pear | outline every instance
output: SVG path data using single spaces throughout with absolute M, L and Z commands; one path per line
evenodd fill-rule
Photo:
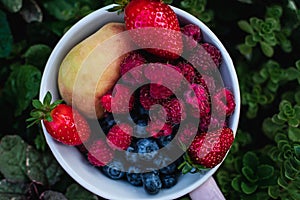
M 88 118 L 100 118 L 104 115 L 104 110 L 100 103 L 100 98 L 106 93 L 111 90 L 120 77 L 120 65 L 124 58 L 133 50 L 134 46 L 125 28 L 125 24 L 117 22 L 109 22 L 94 33 L 73 47 L 65 57 L 60 66 L 58 76 L 58 86 L 61 97 L 67 104 L 71 105 L 77 109 Z

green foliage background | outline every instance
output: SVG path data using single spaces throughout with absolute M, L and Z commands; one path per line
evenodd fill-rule
M 221 40 L 231 55 L 239 77 L 242 100 L 242 107 L 239 127 L 236 139 L 227 158 L 214 176 L 219 186 L 227 199 L 300 199 L 300 86 L 300 0 L 228 0 L 224 1 L 212 0 L 174 0 L 168 2 L 193 14 L 207 24 Z M 36 199 L 40 198 L 51 199 L 55 197 L 59 199 L 101 199 L 82 188 L 61 169 L 46 145 L 40 127 L 26 128 L 25 118 L 28 118 L 32 99 L 37 97 L 41 78 L 45 64 L 52 50 L 58 41 L 67 30 L 80 19 L 91 12 L 113 2 L 110 0 L 0 0 L 0 139 L 0 199 Z M 188 199 L 188 195 L 182 198 Z

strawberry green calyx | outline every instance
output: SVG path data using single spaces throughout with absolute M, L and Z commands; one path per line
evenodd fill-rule
M 193 173 L 191 174 L 196 173 L 198 173 L 204 170 L 208 170 L 210 168 L 206 168 L 205 166 L 199 164 L 195 164 L 192 160 L 188 154 L 189 153 L 185 153 L 183 156 L 184 160 L 178 167 L 179 170 L 181 170 L 182 174 Z
M 116 4 L 118 5 L 111 7 L 113 8 L 108 9 L 109 12 L 116 12 L 116 10 L 118 14 L 124 11 L 124 10 L 126 6 L 130 1 L 131 0 L 115 0 L 115 4 Z
M 53 120 L 50 113 L 55 107 L 63 102 L 63 100 L 57 100 L 52 103 L 51 104 L 52 98 L 52 96 L 50 92 L 48 91 L 45 96 L 42 103 L 41 101 L 36 99 L 32 100 L 32 106 L 35 108 L 30 112 L 30 116 L 32 116 L 25 121 L 30 122 L 31 122 L 27 127 L 27 128 L 32 126 L 33 125 L 38 123 L 42 120 L 45 120 L 50 122 Z

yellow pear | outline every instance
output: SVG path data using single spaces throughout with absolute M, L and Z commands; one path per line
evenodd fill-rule
M 63 60 L 59 69 L 58 82 L 59 91 L 62 98 L 66 103 L 73 106 L 86 116 L 90 118 L 102 118 L 104 111 L 100 103 L 100 98 L 114 86 L 120 76 L 120 65 L 122 61 L 128 54 L 134 48 L 129 36 L 125 30 L 125 24 L 116 22 L 110 22 L 102 27 L 96 32 L 73 47 Z

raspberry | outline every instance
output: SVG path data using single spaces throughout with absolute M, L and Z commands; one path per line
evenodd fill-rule
M 158 85 L 161 85 L 167 88 L 172 91 L 175 91 L 181 84 L 182 77 L 180 68 L 178 67 L 170 64 L 156 63 L 151 63 L 144 67 L 144 74 L 147 79 L 149 79 L 151 83 L 154 83 Z
M 106 142 L 100 139 L 96 141 L 95 141 L 88 150 L 88 159 L 89 161 L 92 165 L 100 167 L 100 166 L 104 166 L 110 162 L 111 162 L 114 156 L 113 150 L 108 146 Z
M 209 72 L 214 70 L 218 68 L 220 65 L 222 57 L 221 58 L 221 53 L 216 47 L 211 44 L 207 43 L 205 43 L 200 46 L 200 47 L 195 48 L 193 52 L 189 57 L 188 61 L 201 73 Z
M 202 85 L 196 84 L 192 84 L 191 86 L 193 90 L 193 91 L 190 90 L 185 92 L 184 95 L 186 102 L 192 106 L 192 108 L 198 108 L 200 112 L 200 115 L 201 117 L 209 114 L 210 112 L 210 104 L 209 95 L 206 90 Z M 198 116 L 197 116 L 197 112 L 193 112 L 191 113 L 195 116 L 193 117 L 200 117 Z
M 100 102 L 102 106 L 107 112 L 111 112 L 111 103 L 112 95 L 110 91 L 109 93 L 107 93 L 101 97 Z
M 146 59 L 140 54 L 136 52 L 132 52 L 134 53 L 130 53 L 123 61 L 120 66 L 120 72 L 122 76 L 123 81 L 127 83 L 132 84 L 142 83 L 144 78 L 142 68 L 135 68 L 141 65 L 146 63 Z
M 152 83 L 151 85 L 150 83 L 150 93 L 151 97 L 153 97 L 155 99 L 166 99 L 172 95 L 174 93 L 171 90 L 164 86 L 159 84 Z
M 190 122 L 191 123 L 186 123 L 182 125 L 181 131 L 176 134 L 178 134 L 177 139 L 180 146 L 183 146 L 183 150 L 185 150 L 189 145 L 192 141 L 195 136 L 196 136 L 198 129 L 198 125 L 196 125 Z
M 154 121 L 156 122 L 151 122 L 147 127 L 146 129 L 150 134 L 152 136 L 155 138 L 157 138 L 163 136 L 167 136 L 172 134 L 172 130 L 173 130 L 171 125 L 168 123 L 163 124 L 163 121 L 162 123 L 158 121 Z
M 157 104 L 160 102 L 159 99 L 154 99 L 150 94 L 150 85 L 144 85 L 140 90 L 140 94 L 139 96 L 140 100 L 140 104 L 147 110 L 149 110 L 152 105 Z
M 196 74 L 194 67 L 190 64 L 188 63 L 180 62 L 177 66 L 180 68 L 181 72 L 185 78 L 186 78 L 189 83 L 193 83 L 195 78 Z
M 100 100 L 101 104 L 106 111 L 108 112 L 112 112 L 113 111 L 116 113 L 128 113 L 128 110 L 131 111 L 134 105 L 134 97 L 135 96 L 131 95 L 131 89 L 126 86 L 122 84 L 116 84 L 113 91 L 110 91 L 103 96 L 102 96 Z M 127 97 L 129 97 L 130 95 L 129 104 L 129 105 L 126 104 L 128 101 Z
M 221 52 L 220 52 L 218 48 L 213 45 L 209 43 L 205 43 L 201 45 L 209 54 L 213 60 L 216 65 L 216 66 L 220 66 L 222 58 Z
M 191 86 L 193 90 L 193 91 L 190 90 L 185 92 L 184 94 L 187 104 L 191 106 L 191 114 L 196 118 L 200 118 L 199 127 L 199 131 L 206 131 L 209 125 L 210 121 L 211 114 L 210 113 L 211 111 L 210 98 L 208 93 L 204 86 L 197 84 L 192 84 Z
M 222 88 L 224 89 L 219 90 L 213 97 L 214 102 L 212 103 L 216 104 L 214 106 L 218 114 L 222 115 L 230 116 L 234 111 L 236 105 L 234 100 L 234 96 L 232 92 L 228 89 L 226 88 Z
M 185 37 L 183 37 L 184 47 L 186 51 L 189 51 L 193 49 L 197 46 L 198 42 L 200 42 L 202 38 L 202 34 L 200 28 L 196 25 L 192 24 L 188 24 L 181 28 L 181 32 L 185 35 L 187 36 Z
M 186 116 L 184 105 L 183 102 L 176 98 L 173 98 L 167 101 L 163 102 L 163 104 L 162 104 L 165 109 L 167 113 L 167 121 L 171 123 L 178 124 L 187 117 Z
M 109 146 L 113 149 L 122 150 L 126 150 L 130 145 L 132 139 L 132 135 L 133 131 L 131 127 L 127 124 L 122 123 L 124 124 L 115 125 L 110 129 L 108 134 L 107 135 L 106 140 Z

